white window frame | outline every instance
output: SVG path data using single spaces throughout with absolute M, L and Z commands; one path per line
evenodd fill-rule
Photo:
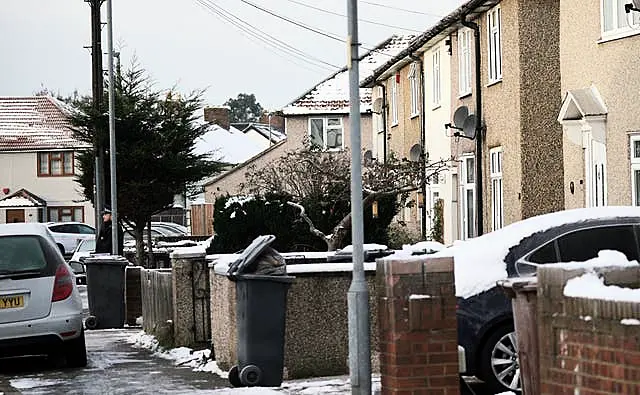
M 323 144 L 322 149 L 328 151 L 338 151 L 344 149 L 345 141 L 344 125 L 343 122 L 342 117 L 310 117 L 308 120 L 308 134 L 311 142 L 313 143 L 311 136 L 312 129 L 311 124 L 313 120 L 323 120 L 323 133 L 322 131 Z M 341 132 L 341 147 L 327 147 L 328 134 L 329 130 L 338 130 L 338 128 Z M 339 127 L 334 125 L 328 125 L 330 119 L 333 120 L 339 120 Z
M 640 184 L 636 183 L 635 172 L 640 172 L 640 156 L 635 156 L 634 146 L 636 142 L 640 144 L 640 135 L 636 134 L 630 136 L 630 156 L 631 178 L 631 187 L 632 185 L 631 194 L 631 199 L 632 205 L 636 206 L 640 206 L 640 200 L 638 198 L 640 191 Z M 635 192 L 638 191 L 639 193 Z
M 470 238 L 475 237 L 477 230 L 475 227 L 477 211 L 476 202 L 476 192 L 475 155 L 471 154 L 461 156 L 460 161 L 460 192 L 459 197 L 461 213 L 460 220 L 460 235 L 463 240 Z M 471 167 L 473 170 L 473 175 L 472 182 L 469 182 L 467 171 L 469 161 L 472 161 Z M 472 218 L 469 218 L 468 201 L 467 196 L 471 192 Z
M 499 5 L 487 12 L 487 18 L 488 66 L 488 75 L 489 83 L 500 81 L 502 78 L 502 48 L 501 25 L 501 9 Z
M 462 96 L 472 93 L 471 86 L 471 44 L 472 30 L 467 28 L 458 31 L 458 49 L 459 71 L 459 95 Z
M 601 12 L 601 34 L 603 38 L 616 38 L 631 34 L 640 34 L 640 13 L 633 11 L 629 14 L 624 13 L 624 5 L 631 2 L 631 0 L 600 0 Z M 612 28 L 605 30 L 605 16 L 609 14 L 611 18 Z M 629 24 L 629 17 L 633 18 L 631 26 Z M 623 21 L 619 17 L 623 14 L 624 16 Z
M 410 83 L 411 108 L 411 112 L 410 117 L 413 117 L 419 115 L 420 108 L 419 104 L 420 94 L 420 89 L 418 68 L 416 63 L 412 63 L 410 66 L 410 70 L 408 75 L 408 79 Z
M 398 86 L 397 77 L 394 75 L 392 79 L 391 86 L 390 104 L 391 110 L 391 125 L 394 126 L 398 125 Z
M 504 225 L 504 210 L 503 177 L 502 173 L 503 165 L 503 147 L 495 147 L 490 150 L 490 174 L 491 188 L 492 210 L 492 230 L 496 230 L 502 228 Z
M 432 56 L 432 104 L 435 109 L 440 106 L 442 94 L 441 89 L 441 67 L 440 69 L 441 61 L 441 52 L 439 47 L 433 51 Z

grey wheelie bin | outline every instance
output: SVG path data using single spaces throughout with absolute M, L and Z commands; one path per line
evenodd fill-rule
M 116 255 L 95 255 L 85 259 L 84 263 L 86 267 L 87 288 L 89 308 L 90 315 L 85 320 L 85 328 L 93 329 L 123 328 L 126 316 L 125 313 L 125 299 L 124 295 L 125 277 L 125 268 L 129 263 L 126 258 Z
M 276 238 L 272 236 L 261 236 L 245 249 L 240 258 L 231 265 L 227 274 L 230 279 L 236 283 L 237 320 L 238 342 L 237 346 L 238 364 L 229 371 L 229 382 L 235 386 L 254 386 L 277 387 L 281 385 L 283 378 L 286 311 L 286 303 L 288 290 L 294 280 L 293 276 L 287 276 L 284 260 L 276 251 L 267 246 Z

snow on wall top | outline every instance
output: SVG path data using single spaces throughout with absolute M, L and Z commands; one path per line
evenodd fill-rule
M 87 148 L 87 145 L 73 138 L 71 127 L 68 117 L 73 110 L 65 104 L 50 96 L 31 96 L 29 97 L 0 97 L 0 151 L 8 151 L 56 149 Z
M 454 257 L 454 267 L 456 286 L 456 296 L 467 298 L 495 287 L 497 281 L 508 278 L 505 259 L 511 247 L 518 244 L 522 239 L 535 233 L 566 224 L 591 219 L 599 219 L 621 217 L 640 217 L 640 207 L 624 207 L 610 206 L 567 210 L 533 217 L 508 225 L 501 229 L 469 240 L 457 242 L 452 246 L 430 256 L 435 257 Z
M 296 115 L 330 113 L 349 113 L 349 73 L 347 68 L 343 68 L 286 106 L 283 110 L 285 115 Z M 364 55 L 359 62 L 359 80 L 361 81 L 373 73 L 375 69 L 383 64 L 408 46 L 415 36 L 411 35 L 399 36 L 395 35 Z M 361 113 L 371 110 L 372 88 L 360 88 L 360 99 Z

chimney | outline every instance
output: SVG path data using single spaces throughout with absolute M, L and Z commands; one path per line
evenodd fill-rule
M 217 106 L 213 107 L 204 107 L 204 116 L 205 122 L 214 123 L 226 130 L 230 130 L 230 107 L 226 106 Z
M 271 112 L 271 120 L 269 123 L 269 113 L 264 111 L 259 120 L 259 123 L 266 124 L 264 125 L 270 124 L 272 128 L 279 130 L 284 132 L 285 120 L 280 111 Z

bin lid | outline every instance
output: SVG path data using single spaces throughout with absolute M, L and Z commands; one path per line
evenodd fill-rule
M 537 285 L 538 281 L 537 277 L 533 276 L 534 277 L 515 277 L 497 281 L 496 285 L 500 288 L 510 297 L 514 297 L 516 292 L 533 292 L 537 291 Z
M 233 281 L 267 281 L 283 283 L 291 283 L 295 280 L 295 276 L 282 275 L 280 276 L 263 275 L 255 274 L 239 274 L 234 276 Z
M 103 265 L 112 265 L 125 266 L 129 265 L 129 261 L 125 257 L 118 255 L 98 254 L 100 255 L 93 255 L 84 259 L 83 263 L 86 265 L 96 264 Z
M 263 253 L 276 238 L 274 235 L 265 235 L 256 237 L 249 246 L 245 248 L 238 258 L 230 264 L 226 275 L 232 275 L 241 273 L 257 258 Z

